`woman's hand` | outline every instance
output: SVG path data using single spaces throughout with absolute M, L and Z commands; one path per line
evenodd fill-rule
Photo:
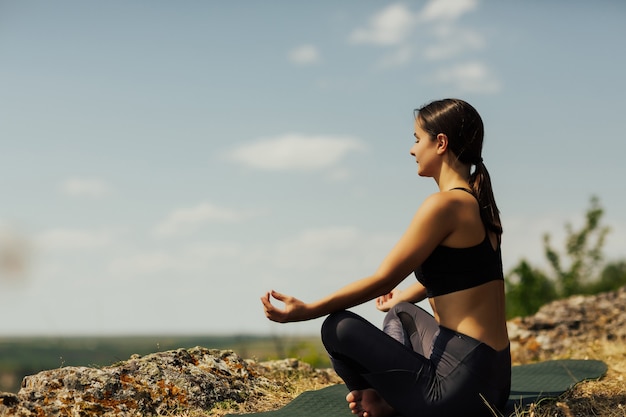
M 401 290 L 397 289 L 393 289 L 390 293 L 380 296 L 376 300 L 376 308 L 381 311 L 386 312 L 390 310 L 394 306 L 402 300 L 400 296 Z
M 313 318 L 309 306 L 303 302 L 293 297 L 282 294 L 272 290 L 261 297 L 261 301 L 264 307 L 264 311 L 267 318 L 272 321 L 283 323 L 307 320 Z M 284 303 L 284 308 L 280 309 L 274 306 L 271 302 L 271 298 Z

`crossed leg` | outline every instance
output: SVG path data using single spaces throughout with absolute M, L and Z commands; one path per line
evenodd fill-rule
M 350 391 L 346 398 L 351 412 L 361 417 L 387 417 L 406 412 L 410 409 L 420 406 L 418 400 L 413 395 L 421 384 L 427 384 L 432 370 L 429 360 L 422 355 L 382 331 L 356 314 L 346 311 L 330 314 L 322 326 L 322 339 L 336 371 L 346 384 Z M 408 331 L 407 336 L 418 336 L 416 331 Z M 422 373 L 425 378 L 420 382 Z M 434 323 L 434 317 L 429 317 Z M 422 324 L 419 320 L 418 327 Z

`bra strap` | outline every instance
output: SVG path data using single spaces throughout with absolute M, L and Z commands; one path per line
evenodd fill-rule
M 468 188 L 462 187 L 456 187 L 448 190 L 448 191 L 457 190 L 461 190 L 466 192 L 470 194 L 475 197 L 474 192 Z

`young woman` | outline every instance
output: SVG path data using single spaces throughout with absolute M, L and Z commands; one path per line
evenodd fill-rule
M 500 246 L 502 229 L 487 170 L 481 157 L 484 131 L 482 120 L 474 108 L 462 100 L 447 99 L 433 102 L 415 111 L 415 142 L 410 152 L 418 165 L 418 175 L 435 179 L 440 191 L 428 197 L 418 209 L 407 230 L 373 275 L 352 283 L 320 300 L 310 303 L 271 290 L 261 298 L 267 318 L 279 322 L 301 321 L 328 315 L 322 327 L 322 339 L 336 371 L 342 378 L 350 391 L 346 398 L 353 413 L 361 417 L 412 416 L 494 416 L 493 410 L 504 408 L 510 391 L 511 360 L 505 317 L 505 296 Z M 344 310 L 375 298 L 377 308 L 387 313 L 381 330 L 357 315 Z M 394 288 L 411 273 L 415 273 L 418 281 L 403 291 Z M 414 304 L 426 298 L 430 301 L 434 317 Z M 272 298 L 284 303 L 283 309 L 271 303 Z

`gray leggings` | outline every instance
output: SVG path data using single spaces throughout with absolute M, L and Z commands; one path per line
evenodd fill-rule
M 489 407 L 503 410 L 510 392 L 511 361 L 509 348 L 499 352 L 480 341 L 438 325 L 432 315 L 411 303 L 399 303 L 387 313 L 382 331 L 358 315 L 347 311 L 336 312 L 327 317 L 322 327 L 322 340 L 330 356 L 334 368 L 350 390 L 373 388 L 403 417 L 422 416 L 494 416 Z

